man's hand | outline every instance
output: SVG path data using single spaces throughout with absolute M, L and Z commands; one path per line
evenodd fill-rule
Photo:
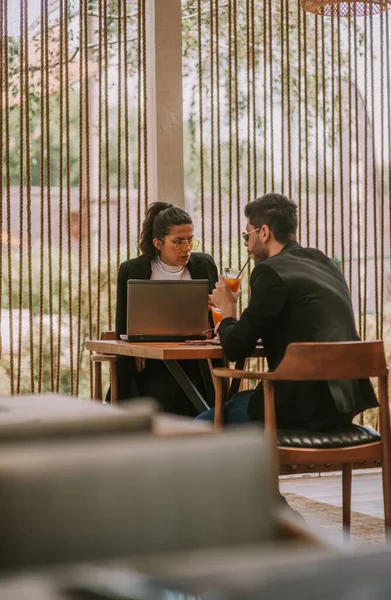
M 220 276 L 219 281 L 216 286 L 211 296 L 211 300 L 214 306 L 218 308 L 222 311 L 223 319 L 229 317 L 236 317 L 236 307 L 238 299 L 241 293 L 240 291 L 234 293 L 223 276 Z

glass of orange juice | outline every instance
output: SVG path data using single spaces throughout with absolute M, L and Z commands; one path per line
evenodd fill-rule
M 224 271 L 224 276 L 227 282 L 227 283 L 234 293 L 238 291 L 241 284 L 241 278 L 238 277 L 240 273 L 240 270 L 235 268 L 225 268 Z
M 214 326 L 221 322 L 222 318 L 222 311 L 216 307 L 213 306 L 212 309 L 212 315 Z

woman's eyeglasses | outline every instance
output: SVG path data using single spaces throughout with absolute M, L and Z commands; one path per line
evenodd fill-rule
M 249 240 L 249 235 L 252 233 L 259 231 L 262 228 L 261 227 L 252 230 L 248 232 L 242 232 L 242 236 L 245 242 L 248 242 Z
M 190 240 L 184 240 L 173 242 L 169 242 L 174 245 L 177 252 L 181 252 L 186 251 L 189 246 L 191 250 L 195 250 L 199 247 L 200 241 L 199 239 L 192 239 Z M 160 237 L 161 241 L 165 242 L 165 241 L 162 237 L 161 239 Z

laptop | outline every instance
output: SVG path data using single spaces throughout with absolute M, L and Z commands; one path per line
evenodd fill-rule
M 209 280 L 188 280 L 182 281 L 152 280 L 128 280 L 127 295 L 127 335 L 121 335 L 121 339 L 128 341 L 171 341 L 202 340 L 207 337 L 203 332 L 209 328 L 208 315 Z

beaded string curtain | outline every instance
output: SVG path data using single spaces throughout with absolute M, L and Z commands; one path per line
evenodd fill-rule
M 242 265 L 247 255 L 240 245 L 240 232 L 245 224 L 243 209 L 247 202 L 268 191 L 281 191 L 297 201 L 299 209 L 299 242 L 318 247 L 336 260 L 345 273 L 352 294 L 360 335 L 364 338 L 388 338 L 390 334 L 390 205 L 391 159 L 390 12 L 366 18 L 321 18 L 302 11 L 300 2 L 244 0 L 218 1 L 188 0 L 184 20 L 184 69 L 186 94 L 191 98 L 187 112 L 186 189 L 191 190 L 199 205 L 199 225 L 204 245 L 215 257 L 221 269 L 226 264 Z M 197 76 L 192 68 L 195 60 L 198 66 Z
M 145 28 L 146 0 L 0 0 L 0 218 L 2 237 L 0 264 L 1 308 L 1 394 L 54 390 L 88 397 L 92 388 L 92 372 L 83 341 L 114 327 L 116 274 L 119 262 L 137 254 L 140 226 L 148 203 L 146 138 L 148 125 Z M 389 12 L 371 17 L 345 19 L 316 17 L 301 10 L 299 0 L 182 0 L 183 28 L 184 146 L 186 208 L 193 216 L 203 249 L 213 254 L 219 267 L 243 265 L 247 255 L 239 235 L 244 226 L 243 205 L 266 191 L 283 191 L 298 202 L 300 243 L 319 247 L 341 264 L 351 289 L 360 333 L 365 338 L 391 337 L 389 325 L 390 277 L 391 88 L 390 65 L 391 48 Z
M 145 1 L 131 0 L 0 0 L 0 63 L 1 99 L 0 103 L 1 259 L 1 394 L 55 390 L 88 397 L 92 389 L 92 373 L 89 356 L 84 350 L 84 340 L 114 327 L 116 271 L 121 261 L 136 254 L 141 221 L 148 198 L 146 186 L 147 168 L 146 154 Z

